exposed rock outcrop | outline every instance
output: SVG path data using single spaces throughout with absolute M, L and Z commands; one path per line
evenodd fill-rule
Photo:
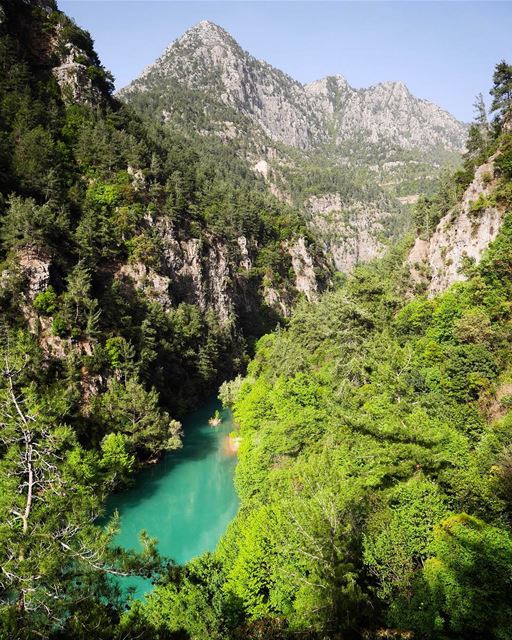
M 319 294 L 319 290 L 312 257 L 307 248 L 305 243 L 305 239 L 301 237 L 294 243 L 290 245 L 288 250 L 292 260 L 292 266 L 295 276 L 295 287 L 299 292 L 304 294 L 307 300 L 311 302 L 318 300 Z
M 156 301 L 165 309 L 169 308 L 172 304 L 170 293 L 170 289 L 171 281 L 168 277 L 160 275 L 151 268 L 140 262 L 121 265 L 115 275 L 116 279 L 132 285 L 135 289 L 144 293 L 151 299 Z
M 88 74 L 88 67 L 81 62 L 76 61 L 80 59 L 84 59 L 84 55 L 82 51 L 68 42 L 65 46 L 67 51 L 65 55 L 58 66 L 54 67 L 52 71 L 61 89 L 63 98 L 70 104 L 86 104 L 91 105 L 98 104 L 102 98 L 101 93 L 94 85 Z
M 248 242 L 246 236 L 241 236 L 237 238 L 237 241 L 240 252 L 241 259 L 239 264 L 242 269 L 249 271 L 252 267 L 252 261 L 249 254 L 248 247 Z
M 170 279 L 170 290 L 174 300 L 197 304 L 204 311 L 211 309 L 215 312 L 221 324 L 225 326 L 231 323 L 234 317 L 233 294 L 233 270 L 239 261 L 229 261 L 227 249 L 218 239 L 206 234 L 200 239 L 194 238 L 184 240 L 178 238 L 172 226 L 163 220 L 159 226 L 163 244 L 164 254 L 164 269 Z M 242 259 L 246 265 L 247 255 Z
M 50 280 L 50 268 L 51 262 L 50 258 L 46 253 L 35 247 L 28 246 L 18 250 L 17 255 L 17 265 L 21 272 L 26 283 L 25 290 L 27 301 L 31 303 L 38 294 L 46 289 Z
M 494 162 L 496 154 L 485 163 L 476 169 L 474 179 L 466 190 L 460 203 L 442 218 L 429 240 L 417 239 L 409 255 L 408 259 L 413 280 L 426 283 L 428 294 L 432 296 L 442 291 L 454 282 L 464 280 L 465 276 L 463 272 L 464 262 L 468 259 L 478 262 L 491 241 L 495 239 L 499 230 L 503 213 L 489 197 L 495 188 L 497 181 L 495 177 Z
M 295 290 L 291 289 L 283 283 L 277 284 L 264 277 L 260 290 L 249 285 L 247 278 L 253 267 L 253 261 L 258 248 L 255 243 L 244 236 L 239 237 L 235 246 L 228 247 L 220 238 L 205 232 L 201 238 L 180 238 L 172 225 L 165 220 L 159 220 L 156 225 L 160 233 L 163 249 L 163 263 L 158 271 L 139 262 L 121 265 L 115 273 L 115 278 L 145 295 L 149 299 L 158 302 L 167 310 L 183 302 L 198 305 L 203 312 L 213 311 L 223 327 L 232 326 L 239 312 L 248 313 L 257 312 L 260 295 L 266 304 L 281 315 L 289 316 L 296 296 L 300 292 L 310 301 L 316 301 L 322 288 L 315 271 L 315 261 L 302 237 L 291 243 L 283 243 L 283 252 L 290 254 Z
M 323 245 L 325 253 L 330 256 L 335 267 L 339 272 L 350 273 L 358 263 L 370 261 L 382 254 L 385 249 L 385 245 L 383 241 L 383 220 L 390 214 L 381 209 L 377 208 L 370 203 L 365 204 L 358 202 L 343 203 L 339 193 L 329 193 L 319 196 L 311 196 L 307 205 L 310 213 L 309 226 Z

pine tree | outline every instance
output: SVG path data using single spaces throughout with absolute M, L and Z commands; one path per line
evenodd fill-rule
M 512 106 L 512 65 L 509 65 L 504 59 L 496 65 L 493 77 L 493 87 L 490 92 L 493 98 L 491 106 L 491 111 L 496 112 L 496 121 L 500 127 L 505 117 Z
M 142 556 L 110 547 L 118 525 L 115 519 L 105 528 L 96 526 L 95 520 L 102 512 L 103 500 L 116 475 L 127 473 L 133 464 L 133 458 L 126 452 L 122 437 L 104 439 L 101 452 L 86 451 L 80 445 L 73 430 L 64 422 L 68 405 L 64 393 L 55 388 L 45 389 L 34 382 L 38 365 L 33 359 L 24 336 L 13 335 L 4 329 L 0 336 L 0 448 L 2 452 L 0 465 L 0 637 L 22 639 L 49 637 L 49 633 L 72 624 L 76 615 L 83 635 L 63 632 L 63 637 L 90 637 L 86 632 L 89 623 L 102 624 L 109 619 L 101 598 L 112 601 L 112 586 L 104 577 L 108 575 L 150 574 L 161 567 L 153 540 L 142 538 L 145 551 Z
M 487 112 L 482 93 L 478 93 L 473 104 L 475 116 L 474 122 L 470 126 L 468 134 L 468 139 L 466 144 L 468 156 L 474 158 L 487 151 L 490 140 L 491 134 L 487 116 Z

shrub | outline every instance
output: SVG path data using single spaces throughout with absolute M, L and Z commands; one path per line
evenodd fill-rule
M 50 284 L 46 290 L 37 294 L 33 302 L 33 306 L 39 314 L 49 316 L 55 312 L 57 308 L 57 295 L 54 290 Z
M 68 330 L 67 324 L 65 320 L 60 315 L 56 315 L 53 320 L 51 329 L 52 335 L 60 337 L 66 337 Z

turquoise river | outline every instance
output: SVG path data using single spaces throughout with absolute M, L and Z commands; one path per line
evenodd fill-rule
M 228 435 L 233 429 L 231 414 L 228 410 L 221 411 L 222 423 L 219 427 L 208 426 L 208 420 L 221 405 L 212 400 L 183 420 L 184 434 L 183 449 L 167 454 L 160 462 L 145 469 L 136 476 L 134 486 L 124 492 L 112 495 L 107 504 L 107 514 L 117 510 L 121 517 L 121 526 L 115 542 L 125 548 L 140 549 L 139 532 L 144 529 L 151 537 L 157 538 L 159 552 L 177 563 L 182 564 L 206 551 L 213 551 L 237 510 L 239 502 L 232 482 L 237 457 L 230 451 Z M 140 578 L 121 579 L 123 588 L 133 587 L 135 597 L 140 597 L 152 588 L 150 581 Z

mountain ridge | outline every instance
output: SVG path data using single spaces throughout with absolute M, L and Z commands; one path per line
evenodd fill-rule
M 137 78 L 117 94 L 144 116 L 183 134 L 203 146 L 210 145 L 213 156 L 223 155 L 220 147 L 228 148 L 248 166 L 248 170 L 263 177 L 269 192 L 284 202 L 298 208 L 335 268 L 347 272 L 360 262 L 381 254 L 389 240 L 402 234 L 407 228 L 408 207 L 420 193 L 431 189 L 444 164 L 459 162 L 466 131 L 465 125 L 432 103 L 415 98 L 402 81 L 386 81 L 365 89 L 354 89 L 339 73 L 304 85 L 282 71 L 246 52 L 226 30 L 210 21 L 201 21 L 168 45 L 162 55 Z M 371 250 L 364 245 L 371 236 Z
M 332 142 L 338 145 L 350 139 L 350 132 L 368 131 L 370 142 L 392 141 L 405 148 L 415 148 L 422 144 L 430 149 L 439 144 L 449 151 L 462 152 L 467 126 L 432 101 L 415 97 L 402 81 L 384 81 L 365 88 L 353 88 L 342 75 L 327 76 L 308 83 L 302 83 L 264 60 L 259 60 L 243 49 L 240 45 L 224 28 L 209 20 L 203 20 L 170 43 L 154 63 L 146 67 L 138 77 L 118 92 L 124 99 L 134 93 L 147 91 L 159 79 L 174 79 L 191 89 L 218 92 L 217 96 L 226 106 L 233 106 L 256 123 L 275 141 L 301 149 L 309 150 Z M 388 136 L 386 131 L 393 123 L 392 117 L 373 124 L 369 112 L 375 109 L 398 113 L 397 122 Z M 342 135 L 333 139 L 327 130 L 332 123 Z M 396 132 L 406 129 L 408 124 L 413 133 L 412 137 Z M 357 118 L 357 110 L 362 112 L 363 120 Z M 421 135 L 420 128 L 426 128 L 425 135 Z M 334 123 L 329 122 L 329 118 L 335 118 Z M 343 96 L 334 94 L 343 92 Z

